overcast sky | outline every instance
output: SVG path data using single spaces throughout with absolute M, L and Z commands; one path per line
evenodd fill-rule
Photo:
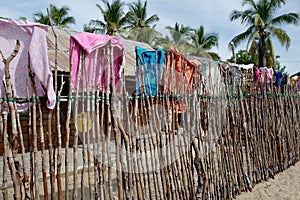
M 196 28 L 202 25 L 205 27 L 205 31 L 218 33 L 219 37 L 219 47 L 215 50 L 221 57 L 223 61 L 232 56 L 229 48 L 228 50 L 228 44 L 231 39 L 238 34 L 246 30 L 238 21 L 230 22 L 229 17 L 231 11 L 235 9 L 242 10 L 241 0 L 209 0 L 205 1 L 193 0 L 148 0 L 148 15 L 157 14 L 160 18 L 157 27 L 162 29 L 168 25 L 174 26 L 175 22 L 176 22 Z M 32 13 L 40 11 L 46 13 L 46 9 L 51 2 L 58 7 L 65 5 L 71 9 L 70 15 L 74 16 L 77 24 L 71 28 L 78 31 L 82 31 L 83 24 L 88 23 L 90 19 L 102 19 L 100 11 L 95 7 L 96 3 L 101 3 L 101 1 L 89 0 L 54 0 L 50 1 L 46 0 L 0 0 L 0 16 L 13 19 L 17 19 L 22 16 L 27 18 L 30 22 L 34 19 Z M 276 54 L 281 56 L 280 60 L 281 64 L 287 66 L 287 71 L 291 74 L 300 70 L 300 26 L 291 25 L 283 27 L 291 37 L 292 41 L 291 46 L 287 52 L 283 46 L 282 48 L 274 38 L 275 50 Z M 290 12 L 295 12 L 300 13 L 300 0 L 286 0 L 286 5 L 279 10 L 278 14 Z M 236 50 L 245 49 L 245 44 L 241 44 Z M 129 3 L 133 1 L 124 0 L 124 2 Z

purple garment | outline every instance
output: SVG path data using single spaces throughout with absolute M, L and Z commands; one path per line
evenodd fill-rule
M 93 86 L 96 87 L 106 87 L 107 71 L 109 64 L 109 57 L 107 45 L 111 42 L 113 57 L 115 81 L 115 87 L 118 92 L 120 84 L 120 72 L 124 57 L 124 42 L 122 38 L 115 36 L 104 35 L 100 35 L 89 33 L 83 32 L 78 34 L 71 36 L 70 41 L 70 56 L 69 56 L 72 69 L 72 88 L 76 90 L 77 89 L 82 89 L 82 86 L 86 88 L 85 82 L 88 82 L 88 87 L 90 90 Z M 84 51 L 85 61 L 85 74 L 86 76 L 82 76 L 82 70 L 81 72 L 79 88 L 76 88 L 77 77 L 79 73 L 79 67 L 82 57 L 80 53 L 82 49 Z M 93 77 L 94 66 L 96 67 L 95 71 L 96 73 L 94 83 L 92 83 Z M 87 81 L 85 80 L 83 85 L 82 77 L 83 79 L 87 78 Z
M 27 21 L 22 21 L 6 20 L 0 19 L 0 49 L 4 55 L 5 58 L 8 58 L 15 48 L 16 40 L 20 40 L 20 48 L 18 53 L 10 64 L 10 73 L 15 97 L 22 98 L 28 97 L 27 90 L 29 91 L 29 95 L 32 95 L 32 91 L 28 68 L 28 63 L 30 62 L 31 71 L 35 74 L 35 83 L 37 90 L 37 96 L 48 96 L 47 106 L 50 110 L 54 108 L 56 101 L 56 96 L 53 87 L 53 82 L 52 73 L 50 69 L 48 57 L 46 35 L 47 37 L 47 26 L 36 23 L 32 23 Z M 5 81 L 5 68 L 2 62 L 0 64 L 0 79 Z M 3 97 L 5 92 L 3 83 L 1 83 L 0 96 Z M 18 110 L 23 110 L 27 108 L 27 105 L 23 104 L 18 106 Z

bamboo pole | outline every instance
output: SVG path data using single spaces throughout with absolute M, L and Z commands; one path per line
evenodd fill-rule
M 8 192 L 6 188 L 6 184 L 8 183 L 7 176 L 8 168 L 8 164 L 6 159 L 7 155 L 6 145 L 6 135 L 4 133 L 4 120 L 1 112 L 0 121 L 0 132 L 3 143 L 3 157 L 2 155 L 3 163 L 3 169 L 2 173 L 3 177 L 2 182 L 2 194 L 3 200 L 7 200 L 8 198 Z M 2 110 L 2 103 L 0 109 Z
M 126 129 L 130 136 L 128 142 L 126 146 L 126 155 L 122 158 L 127 160 L 122 161 L 123 167 L 123 181 L 125 189 L 126 200 L 133 198 L 133 191 L 132 191 L 135 185 L 134 181 L 133 183 L 134 178 L 133 163 L 132 153 L 131 149 L 132 141 L 132 132 L 133 134 L 132 127 L 131 114 L 129 110 L 132 106 L 131 102 L 130 97 L 126 89 L 126 83 L 124 75 L 124 71 L 122 72 L 123 84 L 123 100 L 122 104 L 125 108 L 126 109 L 122 109 L 125 113 L 123 116 L 127 119 L 126 124 Z M 126 172 L 127 169 L 127 174 Z
M 102 146 L 101 150 L 102 160 L 101 172 L 100 173 L 101 175 L 99 179 L 101 180 L 100 182 L 101 194 L 102 192 L 101 197 L 104 197 L 104 199 L 108 199 L 108 195 L 106 185 L 106 177 L 107 179 L 106 172 L 107 168 L 106 161 L 106 137 L 106 133 L 105 131 L 107 130 L 106 123 L 104 125 L 104 119 L 105 115 L 107 112 L 105 96 L 105 90 L 104 86 L 105 86 L 103 78 L 101 78 L 101 88 L 98 89 L 101 89 L 101 113 L 100 120 L 101 136 Z M 104 69 L 104 65 L 103 65 L 106 58 L 103 56 L 107 54 L 107 48 L 103 48 L 102 51 L 102 55 L 103 55 L 100 67 L 100 71 L 103 71 Z
M 69 84 L 69 91 L 68 104 L 67 111 L 66 128 L 66 132 L 65 151 L 65 199 L 68 200 L 69 198 L 69 154 L 69 148 L 70 130 L 70 123 L 72 107 L 72 97 L 71 99 L 72 93 L 72 77 L 73 67 L 72 69 L 73 60 L 71 60 L 70 63 L 70 75 L 68 80 Z M 75 47 L 75 43 L 72 47 L 72 53 L 71 58 L 73 58 L 74 49 Z M 76 120 L 75 116 L 73 119 Z
M 12 101 L 8 101 L 8 103 L 3 105 L 8 105 L 9 108 L 11 112 L 12 132 L 12 154 L 8 153 L 7 155 L 9 160 L 8 162 L 11 173 L 11 176 L 13 180 L 14 189 L 15 191 L 14 198 L 16 199 L 20 199 L 22 198 L 20 177 L 16 174 L 16 165 L 15 167 L 14 163 L 16 160 L 16 155 L 18 151 L 17 146 L 18 148 L 18 132 L 17 128 L 16 119 L 15 105 Z M 12 53 L 6 60 L 4 57 L 2 52 L 1 50 L 2 62 L 4 63 L 5 67 L 5 74 L 6 94 L 6 98 L 10 99 L 14 98 L 13 93 L 13 88 L 10 77 L 10 73 L 9 69 L 11 61 L 13 60 L 18 53 L 20 47 L 20 43 L 17 39 L 15 47 Z M 7 114 L 8 113 L 4 113 L 4 116 L 6 119 L 3 120 L 7 120 Z M 6 148 L 7 150 L 9 146 L 8 144 L 7 144 Z M 5 112 L 8 112 L 8 108 L 4 108 L 7 109 Z M 4 132 L 5 135 L 7 135 L 7 132 Z
M 97 143 L 96 139 L 95 134 L 96 125 L 98 125 L 99 121 L 96 122 L 98 124 L 95 124 L 96 116 L 95 111 L 95 103 L 97 100 L 95 92 L 96 92 L 96 88 L 99 82 L 98 76 L 99 77 L 100 77 L 99 73 L 96 81 L 96 70 L 98 62 L 99 49 L 98 48 L 95 52 L 93 63 L 93 71 L 92 82 L 91 101 L 91 114 L 92 132 L 93 152 L 94 181 L 94 187 L 95 199 L 99 198 L 97 183 L 97 169 L 98 163 L 97 154 L 98 152 L 96 151 L 97 147 Z M 90 153 L 88 150 L 88 162 L 89 182 L 89 188 L 90 198 L 92 198 L 92 193 L 91 172 Z M 89 145 L 89 136 L 88 138 L 88 147 Z M 87 124 L 89 125 L 89 117 L 88 120 Z M 98 112 L 98 107 L 97 110 Z
M 82 65 L 82 70 L 81 83 L 82 85 L 80 89 L 81 89 L 81 123 L 80 121 L 82 129 L 80 132 L 81 132 L 81 137 L 80 137 L 82 144 L 82 160 L 81 179 L 80 187 L 81 189 L 81 199 L 85 198 L 86 197 L 85 192 L 85 183 L 84 185 L 85 180 L 86 160 L 87 162 L 86 153 L 86 135 L 89 129 L 89 124 L 85 124 L 86 116 L 90 114 L 85 110 L 85 98 L 87 102 L 88 101 L 86 97 L 88 97 L 88 91 L 85 91 L 85 85 L 88 85 L 88 70 L 86 67 L 86 61 L 85 52 L 81 55 L 83 60 Z
M 143 92 L 141 101 L 142 111 L 141 119 L 142 122 L 139 128 L 143 129 L 141 133 L 138 137 L 141 146 L 140 151 L 141 154 L 140 165 L 142 169 L 141 174 L 142 172 L 144 184 L 144 198 L 148 198 L 151 199 L 151 187 L 150 178 L 149 167 L 148 148 L 147 139 L 149 142 L 149 137 L 150 139 L 152 133 L 150 132 L 151 133 L 148 132 L 149 128 L 145 126 L 147 126 L 151 123 L 149 119 L 149 112 L 150 112 L 149 108 L 149 104 L 147 104 L 148 96 L 151 96 L 152 94 L 150 86 L 146 84 L 146 80 L 148 80 L 148 84 L 150 84 L 150 80 L 148 78 L 144 79 L 145 75 L 147 77 L 145 66 L 146 65 L 141 65 L 141 75 L 142 73 L 141 79 L 144 89 L 145 87 L 145 92 Z M 149 93 L 148 95 L 146 92 L 146 87 L 148 87 Z M 147 195 L 148 192 L 148 197 Z
M 33 198 L 34 198 L 34 174 L 33 157 L 33 152 L 31 146 L 32 146 L 30 140 L 31 142 L 32 128 L 32 116 L 31 112 L 32 112 L 30 103 L 28 101 L 28 139 L 28 145 L 30 153 L 30 186 L 29 184 L 30 190 L 30 197 Z M 30 96 L 29 91 L 28 80 L 26 82 L 27 90 L 27 94 L 28 98 Z
M 56 112 L 56 116 L 58 140 L 58 153 L 57 174 L 58 194 L 58 199 L 61 200 L 62 198 L 62 194 L 61 177 L 60 173 L 61 167 L 61 135 L 60 126 L 61 128 L 60 121 L 60 116 L 59 109 L 57 109 Z M 58 94 L 58 82 L 57 78 L 58 78 L 57 56 L 58 52 L 57 35 L 55 31 L 54 30 L 52 22 L 48 8 L 47 7 L 47 12 L 51 28 L 54 36 L 55 42 L 55 50 L 54 75 L 54 89 L 57 96 Z M 50 172 L 51 192 L 51 199 L 55 199 L 55 190 L 54 186 L 55 182 L 54 161 L 53 159 L 54 153 L 50 152 L 50 147 L 49 145 L 50 164 Z M 49 122 L 52 122 L 53 112 L 55 112 L 51 110 L 48 116 L 48 122 L 49 140 L 50 145 L 52 146 L 52 131 L 49 127 L 50 126 Z M 51 166 L 52 163 L 53 166 Z
M 135 174 L 134 172 L 135 177 L 134 175 L 136 185 L 137 199 L 141 200 L 142 199 L 143 199 L 142 182 L 141 182 L 139 165 L 137 155 L 138 157 L 139 146 L 138 141 L 136 136 L 134 139 L 136 139 L 135 140 L 132 146 L 132 153 L 134 154 L 133 163 Z M 135 135 L 137 136 L 139 135 L 138 122 L 139 124 L 138 113 L 138 101 L 137 94 L 134 94 L 134 105 L 133 109 L 134 121 L 134 127 Z
M 19 134 L 21 146 L 21 148 L 22 156 L 21 154 L 22 160 L 22 165 L 20 167 L 23 173 L 22 181 L 24 189 L 25 194 L 25 198 L 30 198 L 29 183 L 28 185 L 29 180 L 28 176 L 25 170 L 25 149 L 23 135 L 21 127 L 20 117 L 16 110 L 17 122 L 17 123 Z M 15 106 L 16 108 L 16 103 Z
M 52 132 L 52 122 L 53 110 L 50 110 L 48 114 L 48 139 L 49 157 L 49 164 L 50 176 L 51 194 L 51 199 L 55 199 L 55 182 L 54 159 L 53 147 Z M 34 113 L 33 116 L 34 118 Z
M 4 141 L 3 139 L 5 153 L 3 154 L 7 156 L 5 159 L 7 161 L 9 169 L 11 172 L 11 177 L 13 182 L 14 190 L 14 199 L 18 199 L 18 200 L 22 198 L 21 195 L 20 186 L 19 188 L 17 177 L 16 175 L 17 171 L 14 164 L 13 155 L 8 138 L 8 106 L 6 102 L 3 105 L 3 109 L 2 113 L 3 117 L 3 127 Z M 4 197 L 8 197 L 7 196 L 5 191 Z
M 252 187 L 250 180 L 247 178 L 249 175 L 251 170 L 250 161 L 250 153 L 248 137 L 248 124 L 246 120 L 246 115 L 245 111 L 244 106 L 248 106 L 243 104 L 247 104 L 246 101 L 242 101 L 245 99 L 241 97 L 239 100 L 240 100 L 241 116 L 242 121 L 241 121 L 244 134 L 245 147 L 246 155 L 247 171 L 247 173 L 244 172 L 246 172 L 244 168 L 244 163 L 241 163 L 242 167 L 242 171 L 244 176 L 243 176 L 242 180 L 246 180 L 248 187 L 251 191 Z M 241 87 L 239 87 L 239 92 L 240 96 L 243 95 L 241 89 Z M 243 151 L 241 151 L 241 155 L 243 156 Z
M 96 142 L 97 140 L 96 149 L 96 155 L 93 156 L 96 157 L 96 162 L 94 167 L 95 179 L 95 183 L 94 181 L 95 187 L 95 193 L 96 199 L 100 199 L 103 198 L 101 184 L 102 179 L 101 166 L 102 157 L 101 150 L 101 142 L 103 142 L 102 138 L 101 137 L 102 131 L 100 125 L 100 108 L 99 99 L 98 101 L 100 91 L 99 90 L 99 80 L 97 80 L 96 97 L 95 95 L 96 103 L 96 113 L 95 117 L 96 129 Z M 101 62 L 100 65 L 101 67 Z M 99 77 L 100 79 L 100 74 Z
M 107 130 L 106 135 L 107 133 L 106 140 L 107 145 L 106 147 L 107 161 L 108 169 L 107 173 L 108 177 L 108 193 L 109 199 L 113 199 L 112 186 L 112 176 L 111 171 L 112 173 L 111 154 L 110 146 L 111 134 L 112 125 L 111 112 L 111 105 L 110 101 L 111 97 L 110 86 L 111 82 L 111 70 L 109 65 L 106 69 L 106 79 L 105 98 L 105 102 L 107 111 L 107 115 L 106 126 Z M 111 47 L 111 42 L 110 40 L 107 46 L 108 63 L 112 62 L 110 61 L 111 57 L 110 58 L 111 53 L 110 50 L 111 52 L 110 45 Z
M 158 76 L 158 68 L 160 63 L 156 62 L 156 68 L 155 74 L 157 83 L 156 86 L 156 92 L 157 96 L 155 100 L 156 101 L 155 103 L 160 105 L 159 107 L 157 106 L 153 109 L 154 115 L 155 133 L 156 131 L 155 139 L 154 143 L 155 143 L 154 149 L 157 153 L 155 154 L 155 158 L 160 162 L 159 158 L 160 159 L 162 155 L 160 141 L 162 128 L 163 124 L 163 120 L 161 120 L 162 116 L 161 115 L 165 109 L 163 104 L 163 100 L 162 95 L 163 97 L 163 91 L 160 90 L 163 88 L 161 88 L 164 84 L 164 79 L 160 79 L 162 78 Z M 164 193 L 164 185 L 162 175 L 162 169 L 156 169 L 155 173 L 156 175 L 156 179 L 158 190 L 159 196 L 156 197 L 162 199 L 163 199 L 165 194 Z M 161 76 L 163 77 L 164 74 L 166 69 L 166 64 L 165 62 L 161 68 Z M 160 163 L 155 163 L 155 168 L 160 168 Z M 161 80 L 161 84 L 159 81 L 157 80 Z M 158 122 L 160 123 L 155 123 Z
M 24 159 L 25 153 L 25 148 L 24 143 L 22 130 L 21 128 L 20 117 L 18 112 L 16 108 L 15 112 L 16 112 L 15 116 L 16 114 L 17 129 L 18 127 L 19 136 L 21 147 L 21 153 L 22 153 L 21 157 L 22 161 L 22 165 L 21 166 L 17 160 L 16 163 L 16 168 L 19 173 L 19 175 L 22 180 L 23 185 L 25 194 L 25 198 L 29 198 L 30 196 L 29 192 L 30 193 L 28 185 L 28 177 L 24 167 L 25 167 L 25 157 Z M 17 108 L 17 105 L 15 101 L 14 103 L 14 107 Z M 12 91 L 12 94 L 14 98 L 14 91 Z M 19 189 L 22 191 L 22 188 Z
M 140 86 L 139 87 L 140 91 L 140 95 L 137 99 L 136 104 L 136 109 L 135 114 L 137 118 L 135 133 L 136 137 L 136 145 L 135 143 L 136 151 L 136 156 L 137 174 L 138 172 L 137 179 L 140 184 L 140 190 L 142 198 L 144 199 L 146 198 L 145 193 L 147 188 L 146 187 L 146 181 L 144 177 L 144 172 L 142 158 L 143 160 L 143 143 L 142 134 L 145 130 L 144 131 L 143 126 L 145 122 L 145 106 L 144 108 L 143 103 L 145 96 L 145 85 L 143 77 L 143 68 L 140 68 L 140 73 L 139 75 L 141 76 L 139 82 Z
M 115 84 L 115 78 L 114 59 L 114 49 L 112 44 L 110 42 L 110 47 L 109 45 L 110 51 L 109 55 L 110 57 L 109 61 L 110 60 L 108 68 L 110 68 L 111 74 L 111 92 L 110 90 L 111 96 L 111 111 L 113 119 L 112 125 L 113 131 L 115 135 L 116 153 L 116 166 L 118 194 L 118 199 L 121 200 L 123 199 L 123 195 L 122 180 L 120 170 L 121 170 L 120 165 L 120 145 L 118 125 L 117 120 L 120 116 L 117 116 L 116 113 L 117 107 L 116 103 L 117 99 Z
M 43 125 L 43 119 L 41 107 L 41 104 L 39 100 L 37 100 L 39 116 L 40 136 L 41 140 L 42 154 L 42 168 L 43 180 L 44 194 L 44 198 L 47 199 L 48 199 L 48 192 L 47 179 L 46 166 L 46 162 L 45 157 L 46 159 L 45 148 L 44 136 Z M 28 69 L 31 86 L 32 90 L 33 104 L 33 131 L 35 134 L 36 130 L 36 113 L 35 115 L 36 109 L 36 104 L 35 99 L 37 99 L 37 90 L 35 82 L 35 74 L 32 73 L 30 63 L 30 55 L 28 55 L 29 59 L 28 60 Z M 34 145 L 37 149 L 37 141 L 34 135 Z M 38 168 L 36 165 L 35 168 L 34 167 L 36 173 L 38 172 Z M 37 182 L 38 177 L 35 177 L 35 181 Z M 34 151 L 38 151 L 36 148 Z M 37 161 L 34 162 L 37 163 Z
M 36 97 L 34 93 L 32 93 L 33 102 L 32 109 L 32 117 L 33 117 L 32 121 L 33 129 L 32 127 L 33 133 L 33 137 L 34 159 L 34 173 L 35 191 L 35 198 L 39 199 L 39 192 L 38 175 L 38 168 L 39 164 L 38 159 L 38 136 L 37 132 L 36 111 Z
M 52 120 L 54 112 L 54 110 L 50 110 L 49 114 L 48 115 L 48 128 L 49 154 L 50 173 L 50 177 L 51 193 L 51 199 L 55 199 L 55 170 L 54 158 L 52 134 Z M 53 28 L 52 21 L 50 20 L 50 25 L 52 29 L 55 39 L 55 66 L 54 85 L 55 93 L 57 93 L 57 36 Z M 48 18 L 51 19 L 50 14 L 48 9 L 47 10 Z
M 58 150 L 57 157 L 57 175 L 56 175 L 58 191 L 57 194 L 59 200 L 62 200 L 62 185 L 61 174 L 62 156 L 61 154 L 62 150 L 62 140 L 61 127 L 60 120 L 61 122 L 60 109 L 60 101 L 58 101 L 56 107 L 57 108 L 56 111 L 57 129 L 57 141 L 58 145 L 57 146 Z M 63 80 L 63 76 L 61 76 L 61 85 L 59 90 L 57 94 L 59 100 L 63 87 L 65 82 Z M 68 176 L 67 172 L 65 172 L 65 176 Z M 42 114 L 41 111 L 40 114 Z M 67 147 L 66 147 L 64 148 L 69 148 Z
M 79 89 L 79 85 L 81 77 L 81 72 L 82 64 L 84 61 L 82 56 L 83 52 L 83 50 L 80 51 L 81 59 L 79 59 L 78 72 L 76 79 L 76 85 L 75 92 L 76 92 L 75 96 L 74 115 L 74 123 L 75 129 L 74 136 L 73 155 L 73 197 L 74 200 L 78 199 L 78 175 L 77 177 L 78 169 L 78 163 L 77 159 L 78 155 L 78 130 L 77 117 L 78 113 Z

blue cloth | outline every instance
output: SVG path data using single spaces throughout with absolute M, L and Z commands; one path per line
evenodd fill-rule
M 281 93 L 284 93 L 284 87 L 288 82 L 288 75 L 285 73 L 284 73 L 280 84 L 281 88 Z
M 166 52 L 162 49 L 154 50 L 150 51 L 143 48 L 139 46 L 136 46 L 135 51 L 136 49 L 136 89 L 137 95 L 140 95 L 141 84 L 145 87 L 145 91 L 148 96 L 151 94 L 153 96 L 157 95 L 156 91 L 157 85 L 158 84 L 159 86 L 161 69 L 164 62 L 166 56 Z M 144 80 L 139 80 L 139 75 L 141 72 Z
M 275 85 L 275 86 L 279 87 L 277 86 L 280 86 L 281 82 L 281 79 L 283 75 L 282 72 L 277 72 L 275 76 L 276 76 Z

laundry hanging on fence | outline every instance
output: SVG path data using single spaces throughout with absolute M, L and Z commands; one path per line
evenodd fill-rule
M 72 76 L 72 88 L 82 91 L 81 89 L 86 89 L 87 85 L 85 84 L 88 83 L 88 90 L 90 90 L 94 87 L 100 87 L 100 90 L 106 90 L 106 86 L 109 66 L 110 66 L 110 62 L 113 63 L 114 68 L 115 86 L 116 91 L 118 91 L 120 87 L 120 80 L 124 59 L 124 42 L 122 38 L 117 36 L 101 35 L 84 32 L 71 36 L 70 41 L 70 49 L 69 54 L 71 66 Z M 79 89 L 76 85 L 77 78 L 80 73 Z M 110 79 L 112 72 L 112 67 L 110 70 Z M 81 63 L 83 59 L 85 63 Z M 93 76 L 95 70 L 96 75 Z M 110 61 L 111 58 L 114 61 Z M 81 71 L 79 72 L 80 67 Z
M 32 96 L 33 90 L 31 86 L 31 80 L 29 76 L 29 72 L 28 65 L 30 65 L 30 70 L 32 74 L 34 74 L 35 80 L 34 78 L 37 94 L 35 95 L 41 97 L 46 95 L 48 97 L 47 106 L 50 110 L 54 108 L 56 101 L 56 96 L 53 87 L 53 79 L 49 64 L 46 39 L 48 29 L 47 26 L 36 23 L 33 23 L 26 20 L 14 21 L 16 20 L 6 20 L 0 19 L 0 49 L 5 59 L 9 57 L 15 48 L 16 40 L 19 40 L 20 44 L 19 52 L 17 54 L 10 64 L 9 68 L 14 95 L 17 98 L 24 98 L 28 97 L 28 91 L 30 96 Z M 2 84 L 5 82 L 5 66 L 1 61 L 0 66 L 0 76 L 1 82 L 0 96 L 4 97 L 6 85 Z M 27 104 L 18 105 L 18 110 L 23 110 L 27 108 Z
M 281 85 L 281 80 L 283 76 L 283 73 L 281 72 L 277 72 L 275 75 L 276 78 L 275 83 L 274 85 L 278 87 L 279 86 Z
M 167 93 L 169 94 L 184 95 L 190 94 L 192 91 L 193 85 L 193 81 L 195 70 L 195 65 L 179 52 L 177 50 L 175 47 L 171 47 L 167 50 L 166 63 L 166 67 L 167 66 L 164 80 L 163 84 L 165 87 L 165 91 L 167 88 Z M 185 110 L 185 105 L 184 101 L 178 101 L 178 111 L 180 112 L 184 110 Z
M 167 83 L 169 91 L 170 92 L 176 94 L 185 94 L 190 92 L 192 88 L 194 71 L 195 71 L 195 65 L 179 52 L 177 50 L 175 47 L 170 47 L 168 51 L 167 52 L 167 69 L 166 76 L 168 81 Z
M 229 80 L 227 80 L 230 85 L 240 86 L 248 82 L 252 82 L 253 80 L 253 71 L 255 67 L 254 64 L 239 64 L 227 62 L 221 62 L 222 68 L 230 73 L 228 75 Z M 259 76 L 260 78 L 260 73 Z
M 161 68 L 165 60 L 165 52 L 163 49 L 153 50 L 150 51 L 143 48 L 137 45 L 135 49 L 136 53 L 136 91 L 139 96 L 141 92 L 141 88 L 142 84 L 145 88 L 145 91 L 147 95 L 153 95 L 153 96 L 157 95 L 157 90 L 159 93 L 160 89 L 160 84 Z
M 260 68 L 259 69 L 261 73 L 261 77 L 260 78 L 262 83 L 267 83 L 271 81 L 273 76 L 274 72 L 272 68 L 262 67 Z

